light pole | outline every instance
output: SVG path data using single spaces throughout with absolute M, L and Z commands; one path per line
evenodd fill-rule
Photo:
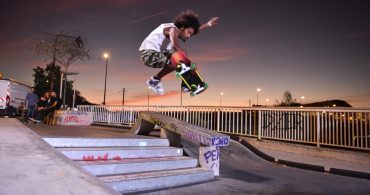
M 301 105 L 303 105 L 303 101 L 305 97 L 303 96 L 301 96 Z
M 108 61 L 109 55 L 108 53 L 104 53 L 103 56 L 106 60 L 106 66 L 105 73 L 105 77 L 104 92 L 103 105 L 106 105 L 106 89 L 107 75 L 107 71 Z
M 75 39 L 75 41 L 78 47 L 81 48 L 85 45 L 84 44 L 80 36 L 76 37 L 67 35 L 60 34 L 56 34 L 55 37 L 53 49 L 53 59 L 52 64 L 53 68 L 55 68 L 56 59 L 57 45 L 58 37 L 61 37 Z M 50 80 L 50 91 L 53 91 L 54 89 L 54 69 L 51 71 Z M 60 99 L 62 96 L 60 93 L 59 95 Z M 67 70 L 64 71 L 67 72 Z
M 259 104 L 258 105 L 258 100 L 259 92 L 262 90 L 259 88 L 257 88 L 257 107 Z
M 63 106 L 61 107 L 65 108 L 66 97 L 67 83 L 67 75 L 76 75 L 80 73 L 77 72 L 67 72 L 63 74 L 64 76 L 64 84 L 63 89 L 64 87 L 63 91 L 64 89 L 63 98 Z
M 269 99 L 267 97 L 266 100 L 266 106 L 268 106 Z
M 180 87 L 180 106 L 184 105 L 183 104 L 183 93 L 181 85 Z
M 147 92 L 147 102 L 148 112 L 149 110 L 149 101 L 150 93 L 149 95 L 150 89 L 150 87 L 148 87 Z
M 122 106 L 124 106 L 125 102 L 124 104 L 125 100 L 125 88 L 123 88 L 123 90 L 118 92 L 118 93 L 122 92 L 123 96 L 122 97 Z
M 224 93 L 222 91 L 220 94 L 220 108 L 222 105 L 222 97 Z

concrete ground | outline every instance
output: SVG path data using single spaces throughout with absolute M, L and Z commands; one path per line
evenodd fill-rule
M 118 194 L 114 190 L 110 188 L 104 183 L 89 173 L 78 166 L 48 144 L 39 136 L 16 119 L 0 118 L 0 195 L 7 195 L 30 194 L 44 195 L 87 194 L 91 195 L 112 194 Z
M 229 147 L 222 147 L 220 176 L 215 181 L 203 183 L 196 185 L 184 186 L 140 193 L 141 194 L 202 194 L 206 193 L 213 194 L 309 194 L 370 194 L 370 180 L 330 174 L 325 172 L 318 172 L 295 168 L 285 166 L 262 159 L 241 144 L 233 141 Z M 41 136 L 48 137 L 53 137 L 58 136 L 67 137 L 71 136 L 76 137 L 124 137 L 131 136 L 126 129 L 102 127 L 96 127 L 92 126 L 88 127 L 53 126 L 41 125 L 30 125 L 30 128 Z M 318 161 L 325 162 L 327 159 L 319 157 Z

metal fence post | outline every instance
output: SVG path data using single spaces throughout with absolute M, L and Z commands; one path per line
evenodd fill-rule
M 261 119 L 262 113 L 261 112 L 263 111 L 259 110 L 258 111 L 258 140 L 261 140 L 261 136 L 262 126 L 261 122 L 262 124 L 262 117 Z
M 318 111 L 316 115 L 317 115 L 316 119 L 317 117 L 316 132 L 317 130 L 316 135 L 317 133 L 316 137 L 317 147 L 320 147 L 320 140 L 321 136 L 320 138 L 321 131 L 321 127 L 320 123 L 321 125 L 320 116 L 320 112 Z
M 217 114 L 217 129 L 215 130 L 220 131 L 220 109 L 218 109 Z

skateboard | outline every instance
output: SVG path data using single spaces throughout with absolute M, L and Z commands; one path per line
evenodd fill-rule
M 196 64 L 192 62 L 189 60 L 184 52 L 176 52 L 171 55 L 171 62 L 174 67 L 175 65 L 176 73 L 176 77 L 181 79 L 185 87 L 189 89 L 191 97 L 192 96 L 194 96 L 203 92 L 208 88 L 208 84 L 206 84 L 201 76 L 197 70 Z

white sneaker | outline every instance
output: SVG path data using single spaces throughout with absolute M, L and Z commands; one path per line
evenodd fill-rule
M 162 95 L 164 94 L 164 90 L 163 85 L 160 81 L 160 80 L 155 79 L 152 77 L 146 82 L 150 89 L 151 89 L 157 94 Z
M 190 92 L 190 91 L 187 87 L 183 86 L 182 87 L 182 92 L 186 92 L 184 93 Z

